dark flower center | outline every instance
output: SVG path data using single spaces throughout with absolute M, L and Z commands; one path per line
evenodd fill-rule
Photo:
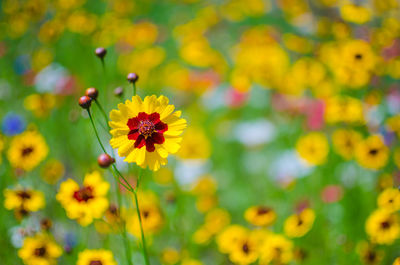
M 270 208 L 264 207 L 259 207 L 257 211 L 258 216 L 259 215 L 263 215 L 269 213 L 271 211 Z
M 88 264 L 91 265 L 102 265 L 102 262 L 99 260 L 93 260 Z
M 161 144 L 165 142 L 164 134 L 168 129 L 168 125 L 161 121 L 159 113 L 155 112 L 151 114 L 148 114 L 144 112 L 140 112 L 137 116 L 129 119 L 126 125 L 129 127 L 128 140 L 135 140 L 134 147 L 139 149 L 146 145 L 147 152 L 155 152 L 155 144 Z
M 385 221 L 381 223 L 381 228 L 384 229 L 389 229 L 391 225 L 389 221 Z
M 361 55 L 363 54 L 355 54 L 355 59 L 360 60 L 361 60 L 363 56 Z
M 378 149 L 370 149 L 369 152 L 369 154 L 374 156 L 375 155 L 378 153 Z
M 90 186 L 85 186 L 87 187 L 83 187 L 79 190 L 74 192 L 74 193 L 73 197 L 79 202 L 86 202 L 91 199 L 94 198 L 93 193 L 93 188 Z
M 40 257 L 44 257 L 46 254 L 46 249 L 45 247 L 41 247 L 39 248 L 35 248 L 34 251 L 34 255 Z
M 300 218 L 299 217 L 297 224 L 297 226 L 300 226 L 304 223 L 302 219 Z
M 29 199 L 31 198 L 31 194 L 27 191 L 23 190 L 24 191 L 19 191 L 17 192 L 17 196 L 24 200 Z
M 367 256 L 367 260 L 370 262 L 372 262 L 376 260 L 376 253 L 373 251 L 368 251 Z
M 21 153 L 23 157 L 30 155 L 34 150 L 33 147 L 27 147 L 23 149 L 22 148 L 22 153 Z
M 148 211 L 143 211 L 142 213 L 144 218 L 147 218 L 149 216 L 150 212 Z
M 248 245 L 247 242 L 243 244 L 242 249 L 245 254 L 248 254 L 250 250 Z

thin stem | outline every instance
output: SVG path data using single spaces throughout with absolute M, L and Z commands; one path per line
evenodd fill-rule
M 133 84 L 133 96 L 136 96 L 136 82 L 131 83 Z
M 103 108 L 97 99 L 95 99 L 95 102 L 96 104 L 99 108 L 105 120 L 107 126 L 110 131 L 110 127 L 108 123 L 108 119 L 106 114 Z
M 91 123 L 98 141 L 103 151 L 103 152 L 107 154 L 107 153 L 102 143 L 98 134 L 97 129 L 95 125 L 91 114 L 90 109 L 87 109 L 88 114 L 90 118 Z
M 145 260 L 145 264 L 147 265 L 151 265 L 150 264 L 147 251 L 146 243 L 143 229 L 142 220 L 140 212 L 138 200 L 137 195 L 137 190 L 136 190 L 132 192 L 134 196 L 136 205 L 136 209 L 139 221 L 141 233 L 142 245 L 142 253 Z
M 127 236 L 126 226 L 125 221 L 121 218 L 122 225 L 122 229 L 121 233 L 123 238 L 128 265 L 133 265 L 132 261 L 132 257 L 130 249 L 131 249 L 129 240 Z M 122 200 L 120 190 L 116 182 L 115 188 L 117 196 L 117 200 L 119 212 L 119 215 L 122 208 Z M 115 176 L 114 172 L 111 170 L 112 173 L 115 178 L 119 178 L 116 176 Z

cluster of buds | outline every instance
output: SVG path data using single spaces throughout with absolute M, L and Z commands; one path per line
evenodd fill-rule
M 80 97 L 78 102 L 80 106 L 84 109 L 89 109 L 91 105 L 92 100 L 96 100 L 98 96 L 98 91 L 96 88 L 90 87 L 92 88 L 88 88 L 85 92 L 85 95 L 81 97 Z

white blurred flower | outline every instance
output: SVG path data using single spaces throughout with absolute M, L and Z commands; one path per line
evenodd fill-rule
M 194 183 L 202 176 L 208 172 L 209 172 L 209 165 L 206 160 L 193 159 L 191 160 L 178 160 L 177 163 L 175 170 L 175 176 L 176 180 L 182 188 L 183 187 L 189 187 Z
M 67 81 L 68 73 L 67 71 L 64 67 L 59 64 L 55 63 L 53 63 L 41 70 L 36 76 L 34 82 L 37 91 L 42 93 L 47 92 L 56 92 L 57 88 L 63 85 L 62 83 Z
M 241 142 L 243 144 L 247 146 L 255 146 L 266 143 L 271 141 L 275 138 L 276 132 L 274 125 L 270 122 L 264 119 L 259 119 L 259 120 L 243 122 L 237 124 L 233 130 L 234 134 L 234 138 Z
M 276 160 L 272 162 L 270 169 L 270 174 L 275 177 L 279 181 L 283 181 L 287 179 L 300 178 L 310 174 L 312 172 L 313 168 L 308 165 L 303 161 L 300 158 L 295 150 L 286 150 L 282 154 L 278 156 Z

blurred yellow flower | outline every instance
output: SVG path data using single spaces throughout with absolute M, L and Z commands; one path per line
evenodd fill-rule
M 51 184 L 55 184 L 59 179 L 63 177 L 65 172 L 65 168 L 63 164 L 59 161 L 55 159 L 51 159 L 45 163 L 41 170 L 41 175 L 44 180 L 48 183 Z
M 384 209 L 377 209 L 369 216 L 366 222 L 365 228 L 367 233 L 370 238 L 372 243 L 382 244 L 386 244 L 391 245 L 400 235 L 400 226 L 399 219 L 397 213 L 393 213 Z
M 366 8 L 365 7 L 349 3 L 344 5 L 340 8 L 340 12 L 343 19 L 343 20 L 354 23 L 359 24 L 363 24 L 371 20 L 371 12 Z
M 252 206 L 246 210 L 244 216 L 247 222 L 256 226 L 268 226 L 274 223 L 276 219 L 276 215 L 275 211 L 271 208 L 263 206 Z
M 14 168 L 18 168 L 27 171 L 31 171 L 47 156 L 48 152 L 48 147 L 46 143 L 44 138 L 38 132 L 34 131 L 27 131 L 23 133 L 12 138 L 12 140 L 7 155 L 9 161 Z
M 372 169 L 376 170 L 381 168 L 385 166 L 388 160 L 389 156 L 389 151 L 388 147 L 384 143 L 382 137 L 379 135 L 372 135 L 367 138 L 359 143 L 356 148 L 355 153 L 355 157 L 357 162 L 362 166 L 368 169 Z
M 333 133 L 332 137 L 333 147 L 334 149 L 339 155 L 348 160 L 353 158 L 355 151 L 355 149 L 358 144 L 362 139 L 362 135 L 356 131 L 355 130 L 343 129 L 338 129 Z
M 180 258 L 180 253 L 174 248 L 170 247 L 166 247 L 168 248 L 163 249 L 161 253 L 161 258 L 162 264 L 170 265 L 177 264 L 179 261 L 181 257 Z
M 46 93 L 44 94 L 33 94 L 26 97 L 24 101 L 24 105 L 25 109 L 32 111 L 32 112 L 36 117 L 41 118 L 48 116 L 51 110 L 55 107 L 56 101 L 56 96 L 52 94 Z
M 81 252 L 80 252 L 78 256 L 78 260 L 76 265 L 91 265 L 95 264 L 96 265 L 117 265 L 117 263 L 114 259 L 113 255 L 111 251 L 102 249 L 92 250 L 87 249 Z
M 211 153 L 211 146 L 209 141 L 205 134 L 201 128 L 190 127 L 183 135 L 183 139 L 181 143 L 181 147 L 177 155 L 179 157 L 183 159 L 206 159 L 210 157 Z
M 260 248 L 260 258 L 259 265 L 266 265 L 271 263 L 280 264 L 288 264 L 293 258 L 293 243 L 282 235 L 274 234 L 269 236 L 265 241 Z
M 59 191 L 56 196 L 56 198 L 61 204 L 66 211 L 67 215 L 70 219 L 76 219 L 81 226 L 86 226 L 92 223 L 94 218 L 95 219 L 101 218 L 103 214 L 109 206 L 108 198 L 106 197 L 110 184 L 104 181 L 99 172 L 95 171 L 91 173 L 86 174 L 82 186 L 81 186 L 73 180 L 69 179 L 61 183 Z
M 248 235 L 248 230 L 245 228 L 239 225 L 230 225 L 220 232 L 217 237 L 216 240 L 218 247 L 219 251 L 226 254 L 230 253 L 238 242 L 240 238 L 243 238 L 247 233 Z
M 326 104 L 324 116 L 326 123 L 336 123 L 340 122 L 353 123 L 363 123 L 364 121 L 363 107 L 361 101 L 355 98 L 347 96 L 334 96 L 326 100 Z
M 27 237 L 24 239 L 22 248 L 18 252 L 18 256 L 23 260 L 24 264 L 29 265 L 53 265 L 57 263 L 57 258 L 61 256 L 62 252 L 62 248 L 57 244 L 47 235 L 42 234 L 38 234 L 32 237 Z
M 35 212 L 45 207 L 45 203 L 44 194 L 41 192 L 36 190 L 23 188 L 18 188 L 16 189 L 5 189 L 4 192 L 5 199 L 4 202 L 4 207 L 9 210 L 14 210 L 15 214 L 18 219 L 26 216 L 31 212 Z
M 284 227 L 285 234 L 289 237 L 301 237 L 308 233 L 311 228 L 312 228 L 315 218 L 315 214 L 313 210 L 309 208 L 307 208 L 298 213 L 290 216 L 285 220 Z
M 387 188 L 380 193 L 377 200 L 378 206 L 379 207 L 389 211 L 394 212 L 400 210 L 400 193 L 399 189 L 395 188 Z
M 300 157 L 306 161 L 311 165 L 318 165 L 323 164 L 326 160 L 329 150 L 329 146 L 326 137 L 323 133 L 319 132 L 312 132 L 299 138 L 296 144 L 296 149 Z

